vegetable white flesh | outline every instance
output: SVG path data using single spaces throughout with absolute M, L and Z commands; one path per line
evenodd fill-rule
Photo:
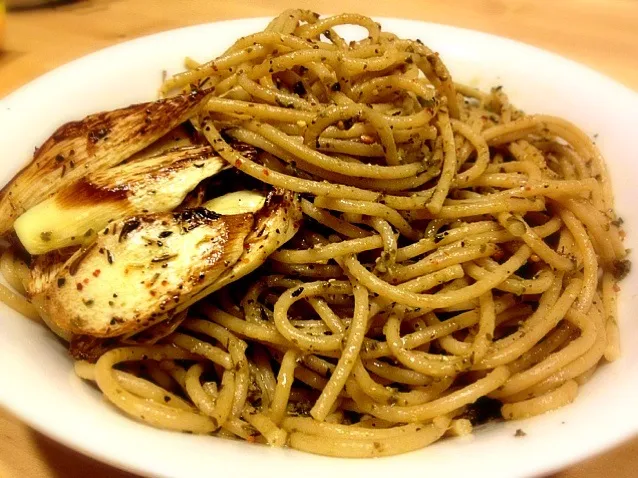
M 264 206 L 266 199 L 263 195 L 257 192 L 246 190 L 234 192 L 209 200 L 202 206 L 221 215 L 234 214 L 239 214 L 258 211 Z

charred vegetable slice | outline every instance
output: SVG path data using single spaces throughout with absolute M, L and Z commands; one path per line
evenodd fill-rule
M 201 208 L 175 213 L 138 216 L 110 225 L 109 232 L 102 231 L 94 242 L 75 253 L 58 274 L 45 296 L 44 307 L 48 315 L 58 327 L 73 333 L 104 337 L 120 335 L 144 328 L 155 321 L 167 318 L 166 314 L 215 281 L 222 272 L 233 266 L 243 253 L 245 238 L 253 228 L 254 220 L 252 214 L 223 216 Z M 62 279 L 62 287 L 55 285 Z
M 202 91 L 152 102 L 139 104 L 116 110 L 88 116 L 82 120 L 68 123 L 59 128 L 36 152 L 31 162 L 21 171 L 0 192 L 0 236 L 9 231 L 18 216 L 58 191 L 94 171 L 106 169 L 117 165 L 148 146 L 195 114 L 208 98 L 207 92 Z
M 255 213 L 220 215 L 205 208 L 192 209 L 178 212 L 138 216 L 111 224 L 97 235 L 95 241 L 73 254 L 51 280 L 43 295 L 43 309 L 57 328 L 72 334 L 99 337 L 111 337 L 134 333 L 184 310 L 199 299 L 251 272 L 263 263 L 271 253 L 291 238 L 300 226 L 301 212 L 298 198 L 292 192 L 269 194 L 264 206 Z
M 204 179 L 214 175 L 226 166 L 224 161 L 215 154 L 209 146 L 193 146 L 167 151 L 157 156 L 124 164 L 105 170 L 97 171 L 64 188 L 51 197 L 30 209 L 15 221 L 14 228 L 21 242 L 30 254 L 41 254 L 64 247 L 87 243 L 94 239 L 95 234 L 111 221 L 136 214 L 166 212 L 173 210 L 183 201 L 186 195 Z

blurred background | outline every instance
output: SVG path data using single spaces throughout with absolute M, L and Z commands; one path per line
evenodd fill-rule
M 42 0 L 8 0 L 10 9 L 7 15 L 4 52 L 0 57 L 0 98 L 24 83 L 61 64 L 98 49 L 139 36 L 182 26 L 224 19 L 276 15 L 280 10 L 294 6 L 326 13 L 340 11 L 357 11 L 370 15 L 411 18 L 479 30 L 527 42 L 586 64 L 633 88 L 638 90 L 638 0 L 467 0 L 414 0 L 363 2 L 359 0 L 260 0 L 103 0 L 89 0 L 46 2 Z M 46 7 L 24 8 L 37 3 L 49 3 Z
M 362 2 L 358 0 L 212 0 L 78 0 L 74 1 L 0 0 L 0 99 L 16 89 L 48 71 L 90 52 L 141 36 L 178 27 L 226 19 L 276 15 L 282 10 L 292 6 L 311 9 L 323 13 L 354 11 L 374 16 L 400 17 L 446 24 L 483 31 L 529 43 L 585 64 L 638 91 L 638 0 L 413 0 Z M 88 476 L 118 478 L 133 477 L 79 455 L 36 432 L 0 409 L 0 478 L 76 478 Z M 604 476 L 623 477 L 638 476 L 638 439 L 612 451 L 554 475 L 561 478 L 586 478 Z

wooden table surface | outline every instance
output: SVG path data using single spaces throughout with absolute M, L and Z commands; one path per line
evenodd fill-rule
M 361 2 L 357 0 L 298 0 L 293 4 L 321 12 L 356 11 L 370 15 L 403 17 L 448 24 L 492 33 L 520 40 L 560 54 L 593 67 L 638 91 L 638 0 L 469 0 L 413 0 Z M 5 51 L 0 54 L 0 98 L 34 78 L 66 62 L 98 49 L 136 37 L 177 27 L 225 19 L 260 16 L 273 16 L 294 3 L 281 0 L 106 0 L 87 0 L 43 9 L 15 11 L 8 14 Z M 41 435 L 5 412 L 0 411 L 0 478 L 75 478 L 91 476 L 97 478 L 133 478 L 129 475 L 85 457 Z M 555 478 L 632 477 L 638 475 L 638 438 L 609 452 L 556 474 Z

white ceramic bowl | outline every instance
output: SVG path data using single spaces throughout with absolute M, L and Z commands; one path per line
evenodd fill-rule
M 638 432 L 638 324 L 633 315 L 638 306 L 636 273 L 624 280 L 620 306 L 623 357 L 615 363 L 603 366 L 583 389 L 573 405 L 527 421 L 496 424 L 480 429 L 471 437 L 445 440 L 423 450 L 397 457 L 369 460 L 333 459 L 202 436 L 195 436 L 157 430 L 130 420 L 104 401 L 95 389 L 75 377 L 64 346 L 51 333 L 0 305 L 0 403 L 37 429 L 67 445 L 96 458 L 139 473 L 163 476 L 196 476 L 220 473 L 225 477 L 258 476 L 299 477 L 332 476 L 399 476 L 406 472 L 432 476 L 514 477 L 545 473 L 597 453 Z M 611 170 L 618 208 L 626 223 L 629 247 L 634 247 L 638 234 L 638 213 L 635 181 L 638 169 L 638 95 L 604 76 L 566 59 L 517 42 L 467 30 L 412 21 L 381 19 L 384 29 L 404 37 L 419 38 L 439 52 L 455 78 L 484 88 L 503 84 L 513 102 L 528 112 L 548 113 L 564 116 L 597 137 Z M 164 69 L 179 71 L 185 55 L 204 60 L 228 47 L 236 37 L 263 29 L 265 18 L 202 25 L 163 33 L 121 44 L 70 63 L 30 83 L 0 102 L 0 185 L 6 182 L 30 157 L 36 147 L 60 124 L 87 114 L 154 98 Z M 523 428 L 528 436 L 514 439 L 515 429 Z

